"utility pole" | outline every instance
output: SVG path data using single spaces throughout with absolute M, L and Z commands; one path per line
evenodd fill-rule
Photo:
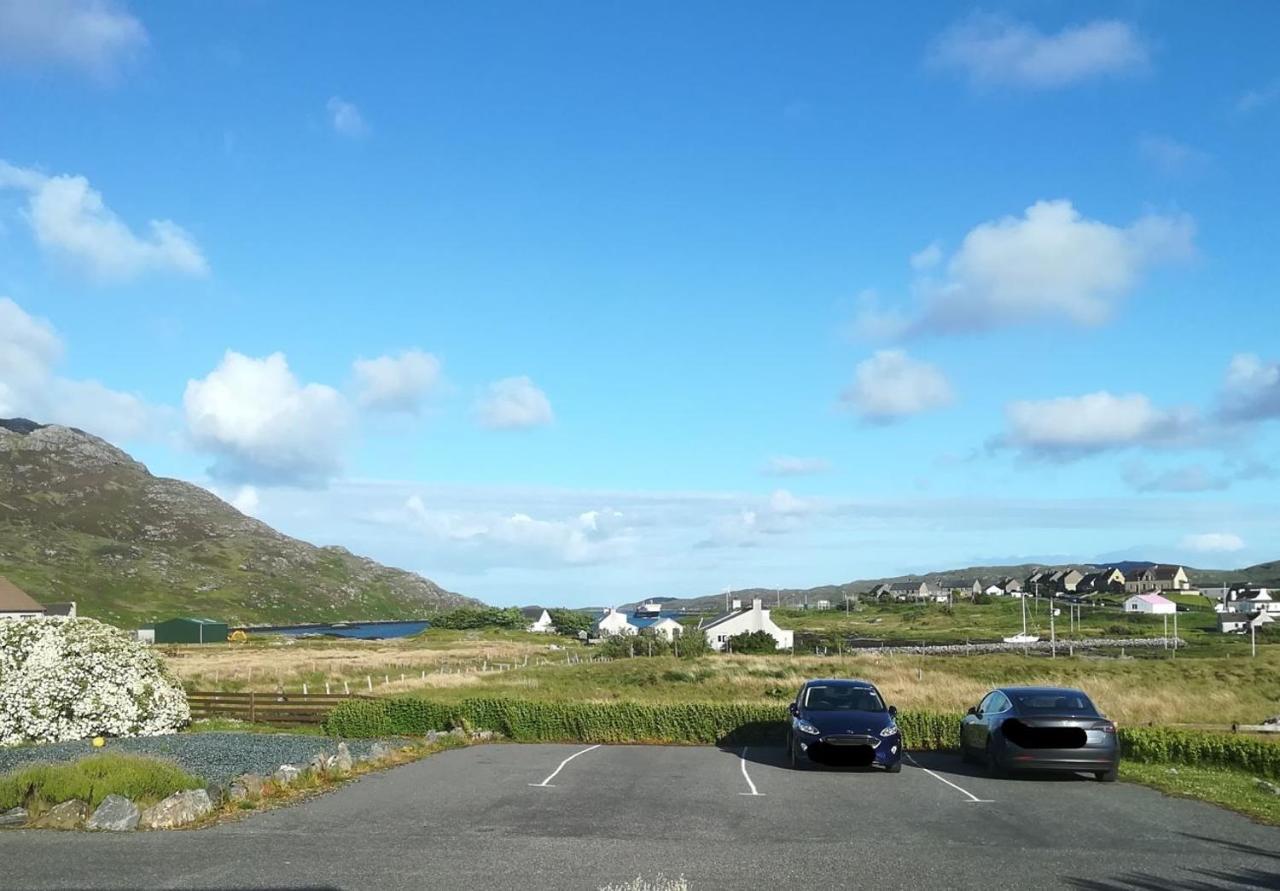
M 1054 617 L 1055 610 L 1054 607 L 1054 599 L 1051 593 L 1050 600 L 1050 616 L 1051 638 L 1051 658 L 1056 659 L 1056 629 Z
M 1175 607 L 1173 627 L 1173 652 L 1172 657 L 1176 659 L 1176 652 L 1178 645 L 1177 616 L 1176 607 Z

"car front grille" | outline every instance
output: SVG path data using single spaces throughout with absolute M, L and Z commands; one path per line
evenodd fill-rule
M 837 734 L 824 737 L 821 742 L 833 746 L 868 746 L 875 749 L 880 743 L 880 738 L 864 734 Z

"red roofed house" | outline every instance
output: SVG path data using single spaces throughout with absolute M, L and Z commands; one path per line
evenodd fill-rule
M 1139 612 L 1155 614 L 1173 614 L 1176 610 L 1176 604 L 1159 594 L 1150 593 L 1131 596 L 1124 601 L 1124 608 L 1126 612 Z

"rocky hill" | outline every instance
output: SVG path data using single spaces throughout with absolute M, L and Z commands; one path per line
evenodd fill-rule
M 435 611 L 479 602 L 445 590 L 419 575 L 381 565 L 337 547 L 319 547 L 288 537 L 245 515 L 202 488 L 176 480 L 154 477 L 143 464 L 101 439 L 74 428 L 0 419 L 0 572 L 36 598 L 45 602 L 77 601 L 80 613 L 127 626 L 177 615 L 205 615 L 235 622 L 290 622 L 421 617 Z

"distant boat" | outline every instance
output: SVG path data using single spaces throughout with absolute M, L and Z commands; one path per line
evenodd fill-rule
M 1022 619 L 1022 632 L 1009 637 L 1003 638 L 1004 642 L 1014 644 L 1027 644 L 1039 641 L 1039 636 L 1028 633 L 1027 628 L 1026 608 L 1025 597 L 1020 598 Z

